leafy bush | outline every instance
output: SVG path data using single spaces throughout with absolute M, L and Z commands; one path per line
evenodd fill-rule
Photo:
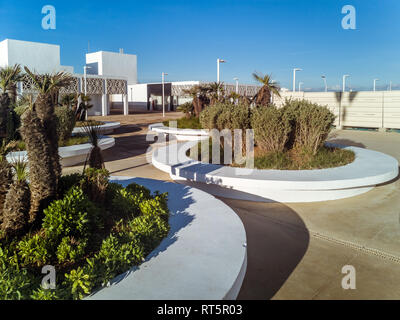
M 108 183 L 106 187 L 106 195 L 111 197 L 104 206 L 96 207 L 90 200 L 83 187 L 91 183 L 97 184 L 100 177 L 108 176 L 108 173 L 100 170 L 85 171 L 84 176 L 76 174 L 61 178 L 58 192 L 62 199 L 52 202 L 44 212 L 42 229 L 33 235 L 28 234 L 21 239 L 5 239 L 0 242 L 0 299 L 29 299 L 40 300 L 81 299 L 91 293 L 93 289 L 106 284 L 118 275 L 143 262 L 145 258 L 169 233 L 167 195 L 156 193 L 153 197 L 149 190 L 137 184 L 132 184 L 125 188 L 118 184 Z M 40 285 L 41 278 L 39 268 L 47 264 L 55 265 L 57 269 L 57 290 L 43 290 Z M 113 207 L 116 198 L 122 200 L 126 216 L 121 219 L 118 207 Z M 109 209 L 109 215 L 102 214 Z
M 57 118 L 57 131 L 59 139 L 62 142 L 68 140 L 71 136 L 73 130 L 75 126 L 75 112 L 67 106 L 63 106 L 59 107 L 55 107 L 55 114 Z
M 93 227 L 89 224 L 95 220 L 98 210 L 88 198 L 80 187 L 74 187 L 68 192 L 63 199 L 55 201 L 46 209 L 44 210 L 43 227 L 48 237 L 52 239 L 61 239 L 68 236 L 72 236 L 78 238 L 86 238 L 90 235 L 91 227 Z
M 116 192 L 114 197 L 112 201 L 112 207 L 115 214 L 119 217 L 127 217 L 136 216 L 140 214 L 140 210 L 139 205 L 143 198 L 136 194 L 131 192 L 126 189 L 120 189 L 116 191 Z
M 191 116 L 193 117 L 186 118 L 182 118 L 177 120 L 177 128 L 182 129 L 202 129 L 200 122 L 198 117 Z M 169 127 L 170 123 L 170 121 L 165 121 L 164 120 L 163 125 Z
M 217 129 L 220 131 L 227 129 L 233 130 L 238 129 L 246 130 L 246 129 L 250 128 L 250 108 L 246 105 L 240 104 L 236 105 L 231 103 L 217 103 L 202 111 L 200 115 L 200 122 L 203 128 L 208 129 Z
M 275 152 L 283 152 L 287 143 L 290 133 L 292 129 L 289 116 L 282 109 L 278 109 L 274 106 L 267 107 L 257 107 L 252 111 L 251 120 L 251 125 L 254 131 L 255 137 L 255 141 L 262 150 L 268 152 L 270 151 Z
M 177 107 L 177 111 L 179 111 L 185 113 L 187 119 L 193 116 L 194 111 L 194 107 L 192 102 L 187 102 Z
M 289 149 L 292 147 L 298 150 L 302 150 L 306 152 L 315 155 L 319 149 L 323 146 L 330 132 L 335 120 L 334 114 L 326 107 L 304 100 L 286 100 L 283 109 L 287 116 L 290 118 L 293 128 L 292 134 L 288 144 Z
M 31 237 L 29 236 L 26 237 L 18 243 L 18 254 L 21 259 L 21 263 L 26 266 L 30 265 L 41 266 L 46 265 L 47 262 L 49 262 L 50 256 L 47 239 L 43 235 L 37 234 Z
M 63 238 L 57 249 L 57 250 L 56 254 L 59 262 L 61 263 L 69 261 L 74 262 L 81 259 L 84 256 L 87 243 L 87 241 L 85 240 L 78 241 L 71 237 L 66 237 L 64 238 Z

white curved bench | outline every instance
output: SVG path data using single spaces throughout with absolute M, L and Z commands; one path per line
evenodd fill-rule
M 354 147 L 344 147 L 355 152 L 356 158 L 354 162 L 345 166 L 334 168 L 315 170 L 260 170 L 209 164 L 193 160 L 186 156 L 186 151 L 199 142 L 187 142 L 185 143 L 172 144 L 155 150 L 152 156 L 152 162 L 154 166 L 163 171 L 169 173 L 174 180 L 183 182 L 189 185 L 193 185 L 214 195 L 237 199 L 267 202 L 273 201 L 284 202 L 314 202 L 340 199 L 355 196 L 369 191 L 377 185 L 393 180 L 399 175 L 399 165 L 396 159 L 380 152 Z
M 104 122 L 104 124 L 99 126 L 98 131 L 102 134 L 109 134 L 113 132 L 116 129 L 120 128 L 121 124 L 122 123 L 116 122 Z M 72 132 L 73 135 L 80 134 L 86 134 L 85 128 L 83 127 L 75 127 L 73 131 Z
M 172 128 L 164 126 L 162 123 L 159 123 L 148 126 L 149 130 L 150 131 L 166 135 L 170 135 L 176 138 L 176 140 L 181 141 L 197 141 L 210 138 L 209 137 L 209 131 L 207 130 L 191 129 L 184 129 Z
M 104 288 L 86 299 L 91 300 L 236 300 L 243 281 L 247 265 L 246 232 L 240 219 L 232 209 L 212 196 L 200 190 L 177 184 L 148 179 L 127 177 L 112 177 L 110 181 L 119 183 L 125 186 L 133 182 L 144 186 L 153 192 L 157 191 L 169 193 L 168 206 L 171 212 L 170 222 L 171 230 L 167 238 L 148 256 L 143 264 L 127 272 L 113 280 L 110 287 Z
M 64 147 L 59 147 L 59 153 L 61 160 L 61 165 L 64 167 L 68 167 L 85 162 L 89 153 L 91 152 L 92 146 L 89 142 L 84 144 Z M 28 161 L 27 151 L 22 151 L 20 152 L 14 152 L 7 154 L 7 161 L 11 163 L 19 160 Z M 109 149 L 115 145 L 115 138 L 105 136 L 99 139 L 99 147 L 103 150 Z

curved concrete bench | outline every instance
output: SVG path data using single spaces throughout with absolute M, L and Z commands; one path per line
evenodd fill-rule
M 212 196 L 197 189 L 168 182 L 140 178 L 122 177 L 112 177 L 111 180 L 125 186 L 133 182 L 144 186 L 152 191 L 168 192 L 170 196 L 168 202 L 171 213 L 170 221 L 171 229 L 169 234 L 155 250 L 147 257 L 145 262 L 113 280 L 111 286 L 104 288 L 87 298 L 92 300 L 233 300 L 237 298 L 246 271 L 247 263 L 246 235 L 244 227 L 238 216 L 226 205 Z
M 203 163 L 193 160 L 186 156 L 186 151 L 199 142 L 187 142 L 185 143 L 172 144 L 155 150 L 152 156 L 152 162 L 155 167 L 170 174 L 173 179 L 189 185 L 193 185 L 212 194 L 228 198 L 267 202 L 273 201 L 284 202 L 314 202 L 340 199 L 355 196 L 369 191 L 377 185 L 393 180 L 399 175 L 399 165 L 396 159 L 380 152 L 354 147 L 343 147 L 356 153 L 356 158 L 354 162 L 345 166 L 334 168 L 315 170 L 262 170 L 241 168 Z
M 82 163 L 86 161 L 87 157 L 91 150 L 93 146 L 89 143 L 85 143 L 87 144 L 83 144 L 59 148 L 59 154 L 61 158 L 61 164 L 63 167 L 67 167 Z M 22 151 L 20 152 L 12 152 L 7 155 L 7 161 L 11 163 L 20 160 L 28 161 L 27 151 Z M 115 138 L 103 136 L 99 141 L 99 145 L 102 150 L 109 149 L 115 145 Z
M 162 123 L 158 123 L 149 126 L 149 131 L 152 131 L 157 133 L 161 133 L 166 135 L 170 135 L 176 138 L 176 140 L 181 141 L 197 141 L 209 138 L 209 134 L 208 130 L 190 129 L 184 129 L 172 128 L 164 126 Z
M 105 122 L 105 124 L 100 126 L 99 127 L 98 132 L 102 134 L 109 134 L 113 132 L 116 129 L 120 128 L 121 124 L 118 122 Z M 80 134 L 84 134 L 86 133 L 85 128 L 81 127 L 75 127 L 73 131 L 72 132 L 73 135 Z

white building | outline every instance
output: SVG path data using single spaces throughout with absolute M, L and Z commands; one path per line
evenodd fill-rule
M 11 66 L 19 63 L 22 66 L 27 66 L 32 71 L 39 73 L 50 73 L 62 71 L 74 73 L 74 67 L 62 66 L 60 63 L 60 46 L 56 45 L 24 41 L 7 39 L 0 42 L 0 67 Z

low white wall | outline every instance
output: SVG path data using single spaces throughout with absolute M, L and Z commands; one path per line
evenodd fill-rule
M 339 92 L 281 92 L 281 98 L 274 96 L 273 100 L 276 105 L 280 106 L 286 98 L 301 99 L 305 99 L 315 103 L 328 106 L 329 108 L 337 117 L 335 125 L 341 127 L 354 127 L 377 128 L 400 129 L 400 91 L 378 91 L 376 92 L 347 92 L 343 93 Z

